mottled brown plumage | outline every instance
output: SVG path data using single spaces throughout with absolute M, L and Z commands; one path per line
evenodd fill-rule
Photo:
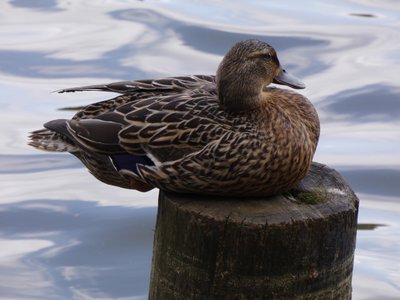
M 42 150 L 55 151 L 68 151 L 78 157 L 98 179 L 106 183 L 126 188 L 133 188 L 143 191 L 156 187 L 168 191 L 229 196 L 267 196 L 288 190 L 302 179 L 308 171 L 317 145 L 319 134 L 319 123 L 317 114 L 311 103 L 303 96 L 294 92 L 269 86 L 273 82 L 303 89 L 303 84 L 287 74 L 281 67 L 274 49 L 266 43 L 255 40 L 247 40 L 238 43 L 226 54 L 217 71 L 217 76 L 198 76 L 176 77 L 154 80 L 129 81 L 61 90 L 60 92 L 95 90 L 116 92 L 122 94 L 116 98 L 90 105 L 80 111 L 70 120 L 57 120 L 46 123 L 45 128 L 32 133 L 30 144 Z

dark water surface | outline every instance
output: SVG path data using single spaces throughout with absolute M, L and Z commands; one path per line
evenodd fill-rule
M 104 99 L 112 94 L 87 93 L 60 95 L 49 93 L 60 88 L 121 80 L 192 74 L 212 74 L 226 50 L 236 41 L 246 38 L 257 38 L 267 41 L 277 49 L 282 64 L 306 83 L 307 89 L 301 92 L 314 103 L 320 114 L 322 129 L 321 139 L 315 160 L 337 168 L 353 186 L 361 201 L 353 287 L 353 299 L 400 299 L 400 58 L 400 2 L 387 0 L 283 1 L 268 5 L 262 1 L 154 1 L 114 0 L 106 1 L 90 1 L 48 0 L 44 1 L 11 0 L 0 2 L 0 121 L 1 125 L 0 164 L 0 299 L 146 299 L 151 261 L 153 232 L 155 220 L 157 191 L 142 194 L 105 185 L 92 178 L 75 158 L 69 155 L 42 153 L 26 146 L 27 132 L 39 128 L 46 120 L 71 117 L 72 113 L 58 108 L 77 106 Z

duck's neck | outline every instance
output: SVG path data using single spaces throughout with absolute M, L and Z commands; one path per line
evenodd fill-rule
M 220 103 L 223 108 L 229 111 L 238 112 L 246 111 L 254 109 L 258 106 L 261 99 L 263 95 L 263 84 L 260 82 L 255 82 L 247 78 L 240 78 L 234 79 L 224 78 L 217 81 L 217 91 Z
M 243 69 L 239 72 L 235 72 L 231 69 L 224 68 L 224 61 L 218 69 L 216 79 L 217 91 L 219 100 L 222 107 L 228 111 L 239 112 L 251 110 L 257 107 L 263 96 L 263 88 L 267 83 L 263 80 L 255 75 L 250 69 Z

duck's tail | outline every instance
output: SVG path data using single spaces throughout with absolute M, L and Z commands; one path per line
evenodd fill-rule
M 57 152 L 76 152 L 79 150 L 69 139 L 62 135 L 58 133 L 48 129 L 40 129 L 42 130 L 37 130 L 30 133 L 28 145 L 32 146 L 36 148 L 44 151 Z

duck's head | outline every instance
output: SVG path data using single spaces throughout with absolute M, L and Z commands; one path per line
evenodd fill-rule
M 276 52 L 273 47 L 266 43 L 255 39 L 251 39 L 238 42 L 232 47 L 225 56 L 219 66 L 216 78 L 217 90 L 219 99 L 224 108 L 233 111 L 242 111 L 250 109 L 263 97 L 266 91 L 265 87 L 271 83 L 283 84 L 296 89 L 306 88 L 304 84 L 293 76 L 289 75 L 281 66 L 277 57 Z

